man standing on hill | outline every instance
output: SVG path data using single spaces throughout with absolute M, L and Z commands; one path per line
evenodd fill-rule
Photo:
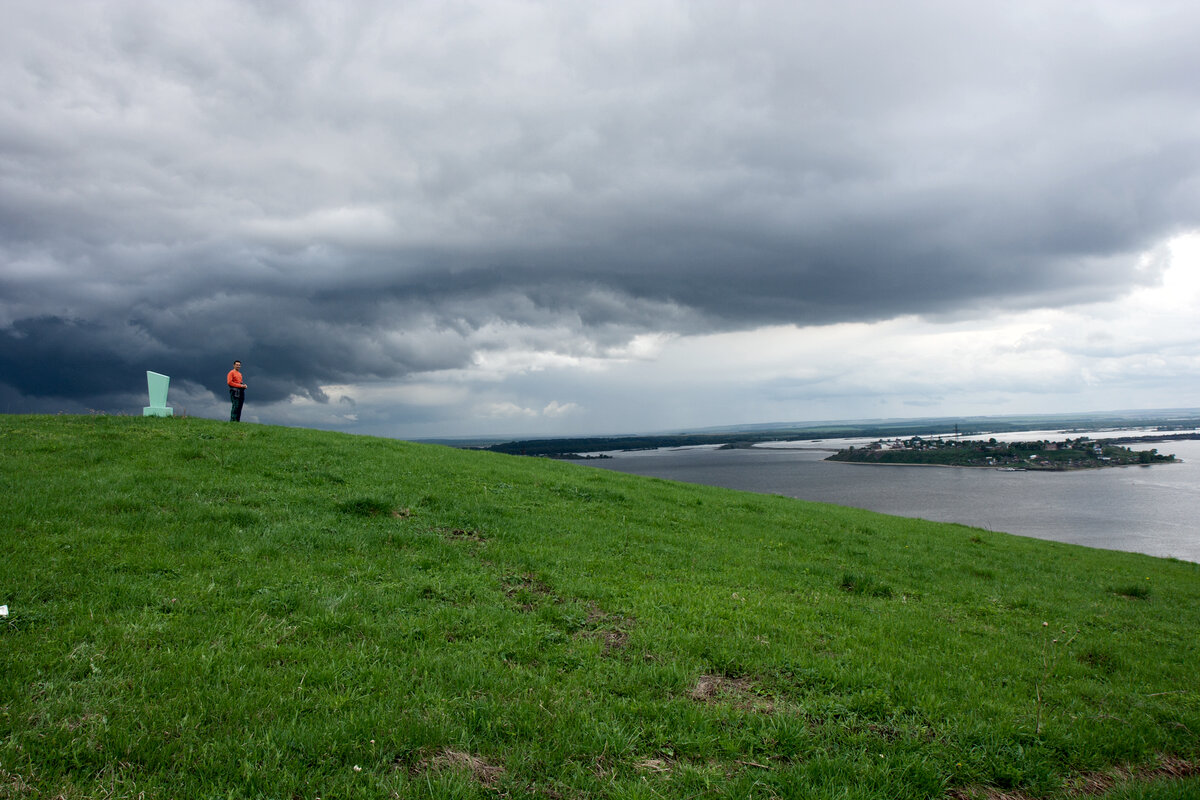
M 227 376 L 227 383 L 229 388 L 231 403 L 231 409 L 230 422 L 239 422 L 244 401 L 244 394 L 247 387 L 243 380 L 240 360 L 234 360 L 232 369 Z

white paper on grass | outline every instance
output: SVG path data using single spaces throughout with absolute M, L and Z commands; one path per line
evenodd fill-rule
M 0 605 L 0 617 L 7 617 L 9 612 L 8 611 L 8 605 Z

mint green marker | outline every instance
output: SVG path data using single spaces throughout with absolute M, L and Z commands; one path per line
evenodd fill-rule
M 166 406 L 166 402 L 170 378 L 165 375 L 150 371 L 146 372 L 147 377 L 150 405 L 143 409 L 143 416 L 159 416 L 168 417 L 173 416 L 173 409 Z

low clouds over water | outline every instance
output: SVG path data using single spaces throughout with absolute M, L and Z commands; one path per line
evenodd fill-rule
M 19 4 L 7 9 L 0 55 L 0 411 L 134 410 L 143 405 L 145 369 L 172 374 L 172 399 L 218 417 L 224 372 L 234 357 L 247 362 L 247 418 L 411 435 L 511 430 L 577 431 L 829 416 L 839 392 L 862 397 L 861 378 L 839 389 L 837 372 L 781 357 L 760 372 L 739 374 L 736 392 L 709 368 L 703 345 L 740 341 L 746 363 L 762 352 L 843 349 L 869 361 L 872 350 L 840 337 L 918 327 L 931 352 L 901 354 L 907 375 L 938 371 L 953 324 L 988 331 L 1035 313 L 1082 313 L 1161 286 L 1169 270 L 1190 271 L 1168 244 L 1200 227 L 1200 56 L 1192 41 L 1200 11 L 1176 2 L 962 4 L 953 2 L 804 4 L 786 3 L 199 3 L 166 5 L 134 2 Z M 1106 384 L 1098 357 L 1070 347 L 1060 367 L 1097 393 L 1038 401 L 1028 387 L 1037 366 L 1013 367 L 1021 399 L 988 388 L 996 412 L 1135 405 L 1197 405 L 1193 384 L 1157 372 L 1153 389 Z M 845 412 L 859 415 L 967 400 L 915 379 Z M 1092 333 L 1135 338 L 1134 351 L 1163 354 L 1110 319 Z M 691 389 L 686 413 L 655 372 Z M 1172 332 L 1177 351 L 1200 340 L 1187 325 Z M 799 387 L 772 407 L 762 399 L 782 385 Z M 694 372 L 670 356 L 694 351 Z M 1064 329 L 1041 328 L 1058 349 Z M 1187 402 L 1154 402 L 1164 390 Z

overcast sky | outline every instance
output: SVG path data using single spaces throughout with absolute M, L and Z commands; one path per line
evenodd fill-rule
M 249 388 L 243 420 L 406 437 L 634 432 L 756 422 L 1200 406 L 1200 4 L 1187 0 L 804 2 L 663 1 L 548 2 L 18 2 L 0 14 L 0 412 L 134 412 L 146 404 L 145 370 L 171 375 L 170 405 L 193 416 L 228 417 L 225 371 L 240 357 Z

